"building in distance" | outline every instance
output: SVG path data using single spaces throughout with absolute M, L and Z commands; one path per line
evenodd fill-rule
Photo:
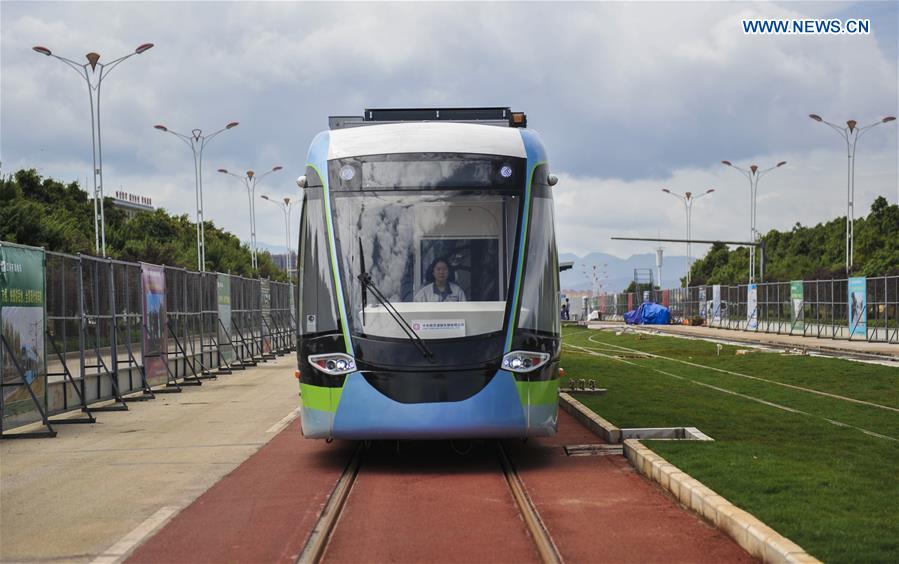
M 112 204 L 124 210 L 129 218 L 133 218 L 136 214 L 144 212 L 152 212 L 156 210 L 152 203 L 152 198 L 122 191 L 115 191 Z

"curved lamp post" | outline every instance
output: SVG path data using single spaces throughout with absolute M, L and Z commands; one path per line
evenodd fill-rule
M 263 199 L 281 207 L 284 214 L 286 234 L 285 240 L 287 253 L 285 259 L 285 268 L 290 279 L 291 266 L 292 264 L 290 242 L 290 210 L 292 205 L 296 203 L 296 202 L 285 196 L 282 200 L 277 200 L 265 195 L 259 196 Z
M 721 163 L 739 171 L 749 180 L 750 184 L 750 241 L 755 242 L 758 236 L 758 232 L 756 227 L 757 213 L 756 203 L 758 190 L 758 182 L 761 177 L 767 173 L 786 164 L 786 161 L 781 161 L 773 166 L 760 171 L 758 166 L 754 164 L 747 169 L 734 165 L 730 161 L 722 160 Z M 749 285 L 755 282 L 755 246 L 749 246 Z
M 87 63 L 81 64 L 67 58 L 56 55 L 48 48 L 41 46 L 33 46 L 33 50 L 40 54 L 58 59 L 77 72 L 87 83 L 89 96 L 91 116 L 93 171 L 93 187 L 95 238 L 95 251 L 106 257 L 105 224 L 105 216 L 104 205 L 100 119 L 100 89 L 102 81 L 118 64 L 136 54 L 142 54 L 153 47 L 154 43 L 143 43 L 132 52 L 105 64 L 99 62 L 100 56 L 97 52 L 91 52 L 86 55 Z
M 197 236 L 198 268 L 199 272 L 205 272 L 205 235 L 203 209 L 202 176 L 202 154 L 208 142 L 223 131 L 234 128 L 240 124 L 236 121 L 232 121 L 222 128 L 205 136 L 201 129 L 193 129 L 190 136 L 173 131 L 163 125 L 154 125 L 155 129 L 172 134 L 180 139 L 191 148 L 194 157 L 195 173 L 195 183 L 197 214 Z
M 691 229 L 692 207 L 694 201 L 715 191 L 715 189 L 710 189 L 698 195 L 694 196 L 692 192 L 686 192 L 682 195 L 671 191 L 667 189 L 662 189 L 663 192 L 671 195 L 679 199 L 684 203 L 686 216 L 686 250 L 687 254 L 686 261 L 686 284 L 688 287 L 690 282 L 691 258 Z
M 887 116 L 878 121 L 863 127 L 857 127 L 857 120 L 848 120 L 845 127 L 826 121 L 816 114 L 810 114 L 809 117 L 815 121 L 826 124 L 837 132 L 846 142 L 848 164 L 847 169 L 847 211 L 846 234 L 846 267 L 847 277 L 852 275 L 854 252 L 854 185 L 855 153 L 858 140 L 865 132 L 882 123 L 887 123 L 895 120 L 895 116 Z M 897 186 L 897 198 L 899 198 L 899 186 Z
M 218 169 L 218 172 L 232 176 L 243 181 L 247 189 L 249 202 L 250 222 L 251 235 L 250 239 L 252 268 L 257 271 L 258 267 L 257 250 L 255 219 L 255 202 L 254 195 L 257 183 L 267 175 L 277 171 L 282 170 L 283 166 L 274 166 L 272 169 L 260 175 L 256 175 L 253 170 L 248 170 L 245 175 L 239 175 L 222 168 Z

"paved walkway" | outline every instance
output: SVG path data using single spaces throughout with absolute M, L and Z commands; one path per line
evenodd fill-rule
M 0 442 L 0 562 L 63 560 L 69 562 L 115 561 L 118 551 L 124 550 L 186 506 L 271 440 L 288 422 L 283 418 L 294 415 L 298 402 L 298 386 L 294 375 L 296 356 L 287 355 L 277 360 L 205 382 L 199 387 L 185 387 L 181 394 L 159 394 L 156 400 L 129 404 L 130 411 L 98 413 L 96 425 L 58 425 L 56 439 L 14 440 Z
M 701 326 L 669 325 L 647 325 L 638 327 L 647 330 L 706 338 L 793 348 L 830 353 L 844 353 L 864 355 L 871 355 L 899 362 L 899 344 L 894 344 L 819 338 L 724 329 Z M 624 322 L 590 322 L 587 327 L 594 328 L 625 327 Z

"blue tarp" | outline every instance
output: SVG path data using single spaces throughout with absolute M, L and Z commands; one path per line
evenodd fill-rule
M 637 309 L 624 314 L 624 319 L 627 324 L 660 324 L 665 325 L 670 323 L 670 312 L 668 308 L 652 302 L 643 302 Z

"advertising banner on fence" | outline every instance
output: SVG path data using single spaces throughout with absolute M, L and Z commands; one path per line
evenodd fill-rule
M 720 322 L 722 317 L 721 306 L 721 289 L 720 285 L 713 285 L 712 292 L 712 318 L 715 323 Z
M 804 305 L 804 289 L 802 281 L 791 281 L 790 286 L 791 310 L 791 326 L 793 331 L 804 331 L 804 317 L 803 313 Z
M 754 331 L 758 329 L 758 315 L 757 284 L 749 284 L 747 288 L 747 330 Z
M 262 343 L 262 347 L 263 353 L 270 353 L 272 349 L 271 344 L 272 339 L 271 332 L 272 321 L 271 314 L 271 299 L 270 280 L 261 279 L 260 282 L 260 294 L 261 314 L 263 321 L 261 329 Z
M 165 273 L 163 267 L 145 263 L 141 263 L 141 277 L 144 307 L 143 322 L 144 327 L 143 336 L 143 345 L 144 367 L 147 383 L 150 387 L 164 384 L 168 381 L 167 364 L 167 325 L 165 283 Z
M 866 337 L 867 333 L 866 328 L 866 277 L 855 277 L 848 280 L 848 298 L 850 338 L 857 336 Z
M 44 344 L 45 320 L 44 255 L 42 250 L 0 244 L 0 327 L 2 334 L 0 345 L 0 389 L 0 412 L 2 416 L 2 428 L 17 424 L 40 420 L 41 416 L 25 383 L 29 384 L 42 408 L 46 407 L 46 364 Z
M 707 315 L 707 305 L 706 301 L 707 299 L 705 286 L 701 286 L 699 289 L 699 314 L 700 318 L 705 319 Z
M 220 324 L 218 328 L 218 341 L 223 363 L 228 363 L 232 361 L 234 357 L 233 350 L 230 341 L 230 334 L 232 330 L 231 323 L 231 283 L 230 276 L 222 274 L 218 274 L 217 281 L 217 295 L 218 309 Z

